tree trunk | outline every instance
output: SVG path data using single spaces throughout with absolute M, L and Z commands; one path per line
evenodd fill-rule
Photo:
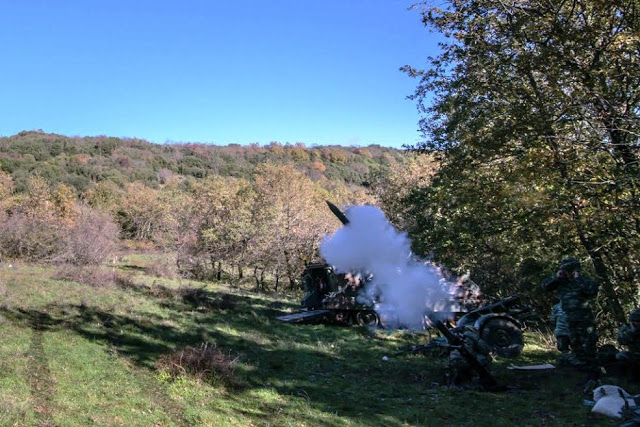
M 626 323 L 626 316 L 615 290 L 609 271 L 603 258 L 602 253 L 598 250 L 598 246 L 594 244 L 582 229 L 579 220 L 575 221 L 578 225 L 577 230 L 579 239 L 589 255 L 593 263 L 596 274 L 606 298 L 606 303 L 617 322 Z M 574 217 L 579 215 L 574 208 Z
M 262 291 L 266 291 L 265 280 L 265 269 L 262 269 L 261 272 L 260 277 L 261 289 Z
M 288 277 L 289 281 L 289 287 L 290 289 L 294 289 L 295 285 L 295 281 L 293 271 L 293 269 L 291 265 L 289 252 L 286 249 L 284 252 L 285 260 L 285 264 L 286 276 Z
M 221 280 L 222 274 L 222 264 L 220 260 L 217 264 L 216 278 L 219 282 Z
M 253 275 L 256 285 L 256 290 L 259 290 L 260 288 L 260 283 L 258 275 L 258 267 L 256 266 L 253 271 Z

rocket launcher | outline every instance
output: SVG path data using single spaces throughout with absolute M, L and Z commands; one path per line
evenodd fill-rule
M 481 387 L 487 391 L 496 391 L 500 389 L 495 380 L 488 371 L 464 345 L 464 338 L 449 330 L 434 312 L 426 312 L 425 314 L 431 325 L 437 329 L 446 340 L 450 347 L 458 349 L 461 355 L 474 370 L 478 373 Z M 332 212 L 340 221 L 344 225 L 348 225 L 350 221 L 340 209 L 332 203 L 327 200 L 326 202 L 329 208 Z

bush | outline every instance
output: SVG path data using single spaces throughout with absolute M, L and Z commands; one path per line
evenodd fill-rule
M 173 378 L 177 378 L 183 376 L 189 376 L 197 380 L 217 384 L 219 383 L 230 386 L 239 386 L 238 382 L 234 377 L 235 368 L 239 360 L 239 357 L 234 357 L 223 352 L 214 345 L 209 343 L 203 343 L 198 347 L 193 347 L 189 346 L 183 349 L 170 354 L 161 356 L 156 363 L 156 368 L 160 371 L 167 373 Z
M 87 206 L 79 206 L 77 210 L 78 214 L 71 222 L 64 222 L 52 215 L 33 216 L 27 214 L 21 210 L 17 210 L 10 215 L 0 215 L 0 254 L 12 258 L 18 258 L 33 261 L 54 261 L 79 265 L 97 265 L 103 263 L 116 246 L 118 235 L 118 228 L 108 215 L 97 211 Z
M 168 254 L 162 254 L 153 260 L 144 270 L 149 274 L 158 277 L 172 279 L 178 277 L 178 271 L 175 256 Z
M 79 215 L 66 234 L 64 249 L 58 258 L 62 261 L 77 265 L 98 265 L 103 263 L 116 247 L 119 230 L 108 214 L 103 213 L 86 206 L 82 206 L 79 211 Z
M 51 260 L 54 256 L 62 251 L 64 247 L 64 228 L 57 224 L 37 219 L 29 218 L 24 213 L 17 213 L 4 219 L 0 226 L 0 250 L 3 255 L 13 258 L 20 258 L 35 261 L 46 261 Z
M 115 284 L 116 276 L 115 272 L 110 268 L 94 266 L 80 266 L 69 264 L 63 264 L 55 271 L 52 277 L 53 279 L 58 280 L 71 281 L 88 285 L 97 288 L 109 286 Z

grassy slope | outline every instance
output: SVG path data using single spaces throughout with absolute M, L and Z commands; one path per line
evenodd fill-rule
M 537 426 L 542 425 L 616 425 L 615 421 L 590 415 L 577 384 L 583 378 L 571 371 L 522 373 L 505 369 L 512 361 L 499 359 L 492 368 L 499 382 L 513 386 L 509 392 L 491 393 L 438 386 L 444 379 L 445 358 L 410 354 L 384 362 L 381 357 L 427 338 L 405 334 L 386 334 L 355 327 L 280 324 L 274 317 L 284 310 L 295 310 L 296 303 L 284 303 L 219 285 L 190 283 L 150 278 L 135 266 L 120 265 L 119 270 L 136 271 L 129 286 L 94 288 L 81 284 L 50 279 L 51 269 L 22 265 L 10 268 L 0 265 L 0 425 L 238 425 L 380 426 L 415 425 Z M 203 383 L 184 377 L 174 381 L 153 368 L 162 354 L 206 341 L 233 355 L 242 355 L 235 374 L 239 384 L 232 387 Z M 552 361 L 555 355 L 536 334 L 528 334 L 525 354 L 517 363 L 536 363 Z M 186 285 L 206 288 L 206 300 L 189 304 L 174 290 Z M 140 265 L 145 259 L 130 257 L 128 262 Z M 626 384 L 629 392 L 639 392 Z

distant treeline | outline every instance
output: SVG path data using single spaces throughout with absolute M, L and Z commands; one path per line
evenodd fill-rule
M 250 179 L 257 165 L 269 162 L 276 164 L 291 164 L 314 180 L 325 180 L 366 187 L 372 174 L 378 173 L 403 160 L 403 150 L 372 145 L 363 147 L 322 146 L 307 147 L 300 143 L 292 145 L 273 142 L 263 146 L 256 144 L 247 145 L 231 144 L 224 146 L 191 143 L 177 144 L 156 144 L 138 139 L 117 138 L 104 136 L 90 137 L 72 137 L 35 131 L 23 131 L 13 136 L 0 138 L 0 170 L 10 173 L 16 193 L 25 191 L 29 176 L 39 176 L 51 184 L 64 183 L 80 192 L 84 192 L 97 182 L 110 181 L 122 187 L 127 183 L 139 181 L 155 189 L 169 177 L 175 175 L 198 178 L 214 176 L 232 177 Z
M 287 286 L 294 289 L 305 263 L 317 259 L 318 246 L 324 235 L 340 225 L 324 204 L 327 199 L 341 206 L 377 202 L 382 194 L 373 188 L 386 176 L 412 162 L 402 150 L 378 147 L 311 147 L 274 143 L 264 146 L 184 144 L 159 145 L 140 140 L 103 137 L 74 138 L 34 131 L 0 139 L 0 257 L 79 266 L 101 266 L 122 243 L 164 251 L 166 263 L 159 268 L 175 274 L 202 279 L 250 279 L 260 288 Z

